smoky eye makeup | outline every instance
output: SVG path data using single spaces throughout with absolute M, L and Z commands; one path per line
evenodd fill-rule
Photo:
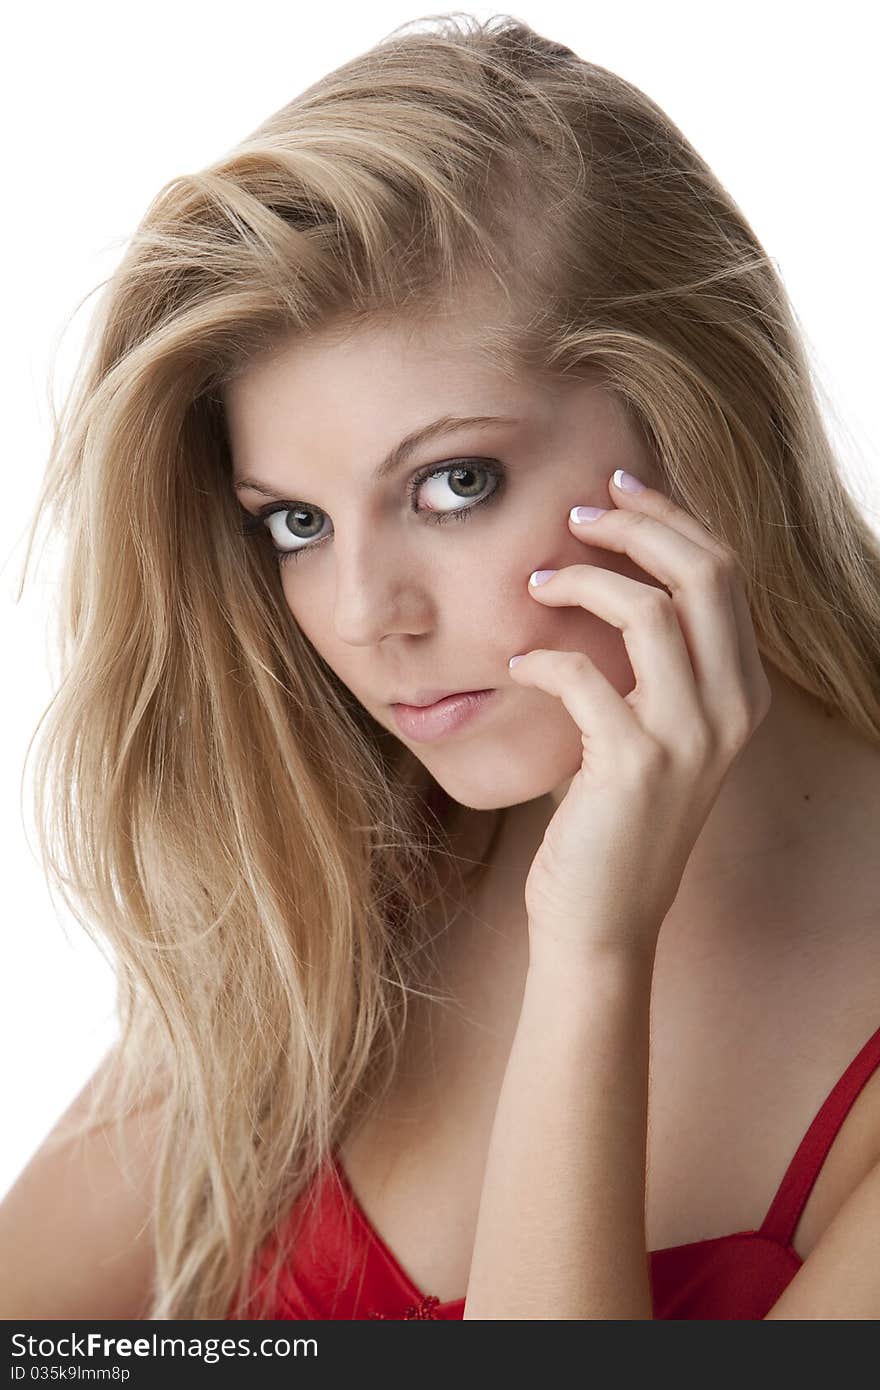
M 499 460 L 467 457 L 425 467 L 412 476 L 407 485 L 407 495 L 412 510 L 424 518 L 428 524 L 441 524 L 450 520 L 465 521 L 480 508 L 498 498 L 506 485 L 506 468 Z M 268 533 L 279 565 L 299 560 L 325 544 L 333 533 L 323 536 L 317 531 L 317 539 L 301 536 L 302 544 L 288 548 L 278 544 L 277 530 L 271 519 L 289 514 L 301 518 L 297 524 L 307 531 L 316 518 L 323 518 L 327 515 L 319 508 L 307 503 L 285 499 L 279 499 L 261 506 L 256 513 L 246 512 L 240 528 L 245 537 L 259 538 Z M 444 484 L 438 483 L 431 507 L 421 508 L 414 504 L 423 486 L 434 479 L 446 479 L 462 492 L 448 491 L 448 500 L 459 499 L 463 505 L 445 510 L 437 510 L 438 501 L 442 502 Z M 297 540 L 288 522 L 288 533 Z

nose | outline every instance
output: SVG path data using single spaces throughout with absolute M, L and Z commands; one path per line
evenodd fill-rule
M 432 601 L 422 568 L 408 546 L 397 537 L 393 542 L 359 531 L 346 536 L 336 533 L 333 540 L 333 559 L 335 571 L 334 625 L 338 639 L 353 646 L 374 645 L 392 633 L 421 634 L 429 629 Z

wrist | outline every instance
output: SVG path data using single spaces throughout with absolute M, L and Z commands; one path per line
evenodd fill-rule
M 568 949 L 561 949 L 550 936 L 533 933 L 530 928 L 530 945 L 527 972 L 527 986 L 535 993 L 548 988 L 556 999 L 581 998 L 584 993 L 593 994 L 597 991 L 613 995 L 622 990 L 629 992 L 643 990 L 650 992 L 656 954 L 656 940 L 585 941 L 575 953 Z
M 518 1023 L 526 1049 L 540 1048 L 543 1054 L 571 1061 L 579 1066 L 598 1056 L 626 1056 L 632 1064 L 639 1064 L 643 1051 L 646 1057 L 649 1042 L 653 963 L 642 954 L 603 951 L 581 958 L 575 967 L 561 965 L 557 959 L 543 955 L 529 962 Z

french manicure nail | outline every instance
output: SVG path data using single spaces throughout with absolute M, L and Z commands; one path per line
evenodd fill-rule
M 609 509 L 602 508 L 591 506 L 577 506 L 571 509 L 570 515 L 572 522 L 579 523 L 587 521 L 592 521 L 605 514 Z
M 613 481 L 618 488 L 632 493 L 636 493 L 645 490 L 646 486 L 636 477 L 618 468 L 613 475 Z
M 546 570 L 538 570 L 532 573 L 529 580 L 530 585 L 536 586 L 544 583 L 558 571 L 554 569 L 548 569 Z

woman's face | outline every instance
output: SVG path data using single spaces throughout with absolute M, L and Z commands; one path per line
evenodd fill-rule
M 265 520 L 274 545 L 289 555 L 279 566 L 284 597 L 300 629 L 346 686 L 379 723 L 408 745 L 455 801 L 479 811 L 515 805 L 562 789 L 581 766 L 581 733 L 559 698 L 513 683 L 508 658 L 535 648 L 584 651 L 622 696 L 636 684 L 620 632 L 583 608 L 550 609 L 531 596 L 527 580 L 533 570 L 594 563 L 646 582 L 656 582 L 627 557 L 582 543 L 569 531 L 568 514 L 574 504 L 610 506 L 608 482 L 617 467 L 635 473 L 651 486 L 662 485 L 650 452 L 614 395 L 600 384 L 567 384 L 564 389 L 513 383 L 468 346 L 467 322 L 436 321 L 418 331 L 403 326 L 361 329 L 344 343 L 315 336 L 254 360 L 224 394 L 237 498 L 251 514 L 275 501 L 287 504 Z M 427 743 L 400 731 L 391 706 L 426 691 L 484 690 L 495 692 L 463 726 Z M 494 422 L 463 424 L 422 442 L 378 482 L 371 475 L 407 435 L 445 417 L 491 417 Z M 450 470 L 420 482 L 410 498 L 409 488 L 419 474 Z M 258 481 L 269 496 L 244 482 Z

